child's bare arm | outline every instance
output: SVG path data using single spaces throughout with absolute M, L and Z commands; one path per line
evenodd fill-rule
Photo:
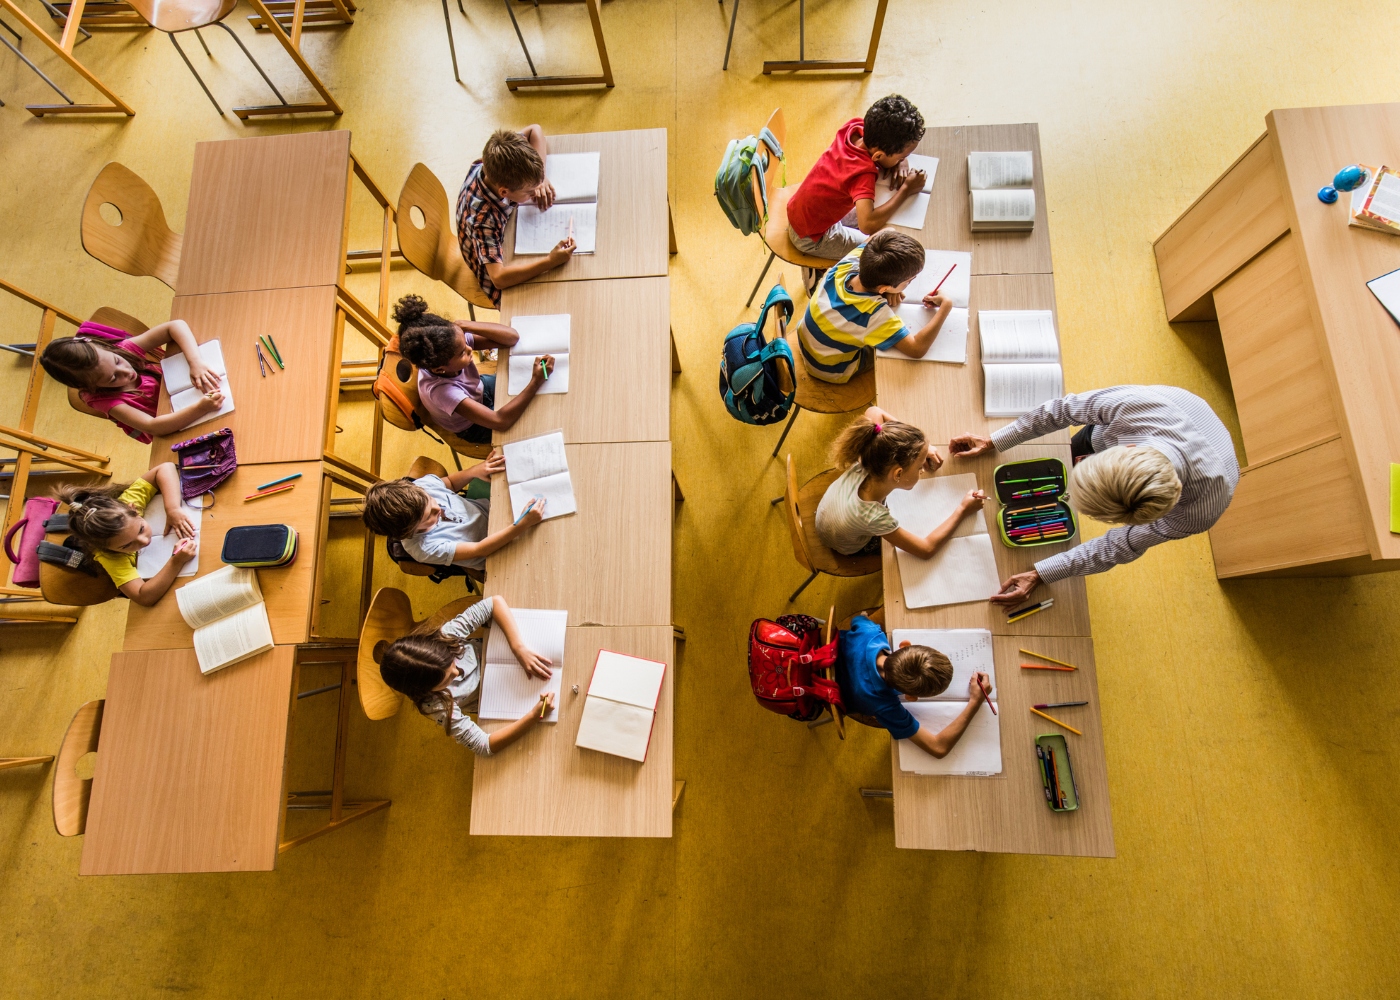
M 894 214 L 910 199 L 922 191 L 927 175 L 921 171 L 912 171 L 903 176 L 901 186 L 896 189 L 892 197 L 876 208 L 872 199 L 861 199 L 856 202 L 857 226 L 864 234 L 871 235 L 888 225 Z
M 979 672 L 969 679 L 968 704 L 958 716 L 937 734 L 932 734 L 922 726 L 909 738 L 919 747 L 937 758 L 942 758 L 953 749 L 965 731 L 972 718 L 985 700 L 985 690 L 978 681 L 989 682 L 987 675 Z
M 552 355 L 542 355 L 535 361 L 531 379 L 520 393 L 509 399 L 496 411 L 469 397 L 462 399 L 454 411 L 476 424 L 497 431 L 509 430 L 516 423 L 545 381 L 545 365 L 552 372 L 556 361 Z M 502 391 L 499 382 L 497 392 Z
M 155 605 L 166 593 L 174 583 L 181 568 L 195 556 L 195 545 L 192 539 L 181 539 L 176 545 L 169 560 L 157 573 L 148 579 L 129 581 L 120 588 L 121 592 L 135 603 L 147 607 Z
M 206 365 L 190 328 L 185 320 L 177 319 L 156 326 L 130 340 L 148 352 L 151 348 L 162 348 L 172 342 L 189 362 L 192 384 L 206 392 L 215 391 L 220 385 L 220 377 Z
M 547 680 L 552 674 L 552 661 L 530 649 L 524 642 L 521 636 L 513 613 L 502 597 L 496 595 L 493 599 L 492 617 L 495 623 L 499 625 L 514 655 L 526 673 Z
M 489 738 L 489 745 L 492 753 L 497 753 L 519 739 L 527 731 L 540 721 L 542 717 L 539 707 L 534 707 L 526 715 L 491 734 Z M 555 695 L 550 692 L 541 696 L 541 702 L 546 705 L 545 714 L 554 707 Z
M 986 495 L 979 490 L 972 490 L 967 494 L 949 517 L 925 536 L 917 536 L 903 527 L 884 537 L 896 547 L 907 551 L 921 559 L 931 558 L 946 542 L 951 536 L 964 516 L 971 510 L 980 509 Z
M 463 333 L 472 335 L 473 347 L 478 350 L 487 347 L 512 347 L 518 342 L 519 336 L 518 332 L 510 326 L 498 323 L 475 321 L 453 321 Z
M 900 340 L 895 346 L 895 350 L 913 358 L 921 358 L 928 351 L 951 310 L 951 300 L 938 295 L 935 315 L 916 333 Z
M 453 561 L 459 562 L 488 556 L 502 548 L 542 521 L 542 510 L 538 508 L 526 512 L 519 521 L 487 536 L 479 542 L 464 542 L 456 544 Z
M 455 492 L 463 488 L 473 479 L 479 479 L 489 481 L 492 476 L 505 471 L 505 462 L 503 454 L 499 451 L 493 451 L 491 455 L 484 461 L 452 473 L 445 480 L 451 490 Z
M 140 432 L 156 436 L 174 433 L 191 424 L 197 417 L 215 412 L 222 406 L 223 394 L 217 391 L 206 395 L 196 402 L 172 413 L 154 417 L 125 403 L 113 407 L 108 413 L 115 419 Z

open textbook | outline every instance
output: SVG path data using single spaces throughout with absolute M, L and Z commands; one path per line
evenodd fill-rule
M 1352 191 L 1350 201 L 1349 224 L 1356 227 L 1370 229 L 1390 234 L 1400 233 L 1400 173 L 1386 166 L 1378 168 L 1360 164 L 1367 174 L 1367 180 Z
M 531 203 L 520 204 L 517 212 L 515 255 L 540 255 L 549 253 L 558 243 L 572 234 L 576 242 L 575 254 L 595 253 L 600 154 L 596 152 L 548 154 L 545 159 L 546 178 L 555 188 L 556 200 L 549 210 L 542 212 Z
M 479 709 L 480 720 L 517 720 L 532 710 L 538 711 L 540 696 L 552 692 L 556 697 L 555 707 L 542 720 L 556 723 L 559 713 L 558 699 L 565 665 L 564 658 L 568 611 L 511 608 L 524 646 L 552 661 L 551 678 L 541 679 L 528 674 L 516 659 L 498 622 L 492 624 L 485 652 Z
M 906 608 L 920 608 L 986 600 L 1000 589 L 1001 582 L 997 571 L 992 543 L 983 512 L 979 510 L 963 516 L 953 534 L 931 558 L 926 560 L 898 548 L 896 553 Z M 952 514 L 965 494 L 976 487 L 976 475 L 969 474 L 938 476 L 920 480 L 911 490 L 896 490 L 886 499 L 887 506 L 902 527 L 917 535 L 926 535 Z
M 991 632 L 984 629 L 952 629 L 948 630 L 893 630 L 890 643 L 896 650 L 904 643 L 928 646 L 948 655 L 953 667 L 953 678 L 948 688 L 935 697 L 904 704 L 924 728 L 936 734 L 953 721 L 966 707 L 969 681 L 975 672 L 988 674 L 992 702 L 998 703 Z M 935 758 L 909 740 L 899 741 L 899 766 L 902 771 L 923 774 L 988 776 L 1002 772 L 999 720 L 984 704 L 973 717 L 960 740 L 944 758 Z
M 1053 316 L 1049 310 L 1006 311 L 978 310 L 978 323 L 985 385 L 984 398 L 984 414 L 989 417 L 1019 416 L 1047 401 L 1060 397 L 1063 393 L 1063 378 Z
M 569 359 L 571 328 L 571 314 L 534 315 L 512 317 L 511 325 L 519 335 L 518 343 L 510 349 L 508 380 L 508 394 L 513 396 L 522 393 L 530 381 L 536 359 L 542 355 L 551 355 L 556 359 L 548 377 L 538 391 L 538 395 L 564 393 L 569 390 Z
M 206 674 L 272 649 L 274 644 L 267 612 L 254 569 L 226 566 L 176 590 L 175 594 L 181 617 L 194 630 L 193 642 L 201 672 Z
M 971 231 L 1022 231 L 1032 229 L 1035 217 L 1034 172 L 1033 154 L 1028 151 L 1016 152 L 970 152 L 968 158 L 968 170 L 971 210 Z
M 888 224 L 915 229 L 924 229 L 933 185 L 939 162 L 938 158 L 919 154 L 910 154 L 907 159 L 910 172 L 925 171 L 926 179 L 920 193 L 906 201 L 890 219 Z M 891 199 L 901 183 L 896 181 L 892 172 L 877 179 L 873 201 L 874 207 L 879 207 Z
M 555 432 L 507 444 L 503 448 L 512 509 L 512 519 L 518 520 L 532 498 L 540 497 L 546 501 L 543 517 L 549 519 L 575 513 L 577 509 L 570 476 L 562 431 Z
M 172 411 L 177 411 L 198 402 L 204 395 L 203 391 L 192 384 L 188 360 L 182 353 L 175 351 L 161 361 L 164 384 L 170 398 Z M 219 340 L 215 339 L 198 345 L 200 354 L 205 364 L 220 377 L 223 403 L 219 410 L 200 416 L 184 426 L 188 427 L 234 411 L 234 401 Z
M 149 579 L 161 570 L 168 561 L 179 539 L 175 533 L 165 534 L 167 523 L 166 512 L 163 503 L 152 502 L 143 514 L 152 534 L 150 543 L 137 553 L 137 569 L 142 579 Z M 202 508 L 182 504 L 183 509 L 194 525 L 195 533 L 196 558 L 189 560 L 180 570 L 176 577 L 190 577 L 198 574 L 198 550 L 200 542 L 202 519 Z
M 666 663 L 600 649 L 588 690 L 575 745 L 638 761 L 645 761 L 660 691 L 664 679 Z
M 913 335 L 924 327 L 937 312 L 922 305 L 922 299 L 937 287 L 941 295 L 951 302 L 952 308 L 933 343 L 921 359 L 912 359 L 897 350 L 883 350 L 876 353 L 883 357 L 965 364 L 972 254 L 958 251 L 926 250 L 924 268 L 910 282 L 904 294 L 904 303 L 896 310 Z

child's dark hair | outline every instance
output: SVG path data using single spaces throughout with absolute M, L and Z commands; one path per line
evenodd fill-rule
M 103 350 L 127 360 L 139 374 L 153 374 L 154 367 L 148 359 L 104 341 L 78 337 L 64 337 L 52 340 L 39 358 L 39 362 L 48 374 L 63 385 L 99 395 L 115 395 L 129 390 L 98 386 L 93 383 L 94 370 L 98 362 L 98 351 Z
M 848 468 L 858 461 L 869 475 L 882 476 L 894 467 L 905 468 L 922 464 L 927 452 L 927 441 L 923 432 L 914 426 L 896 421 L 875 424 L 862 415 L 838 436 L 833 446 L 833 457 L 840 467 Z
M 945 654 L 930 647 L 919 645 L 904 646 L 887 656 L 884 665 L 885 678 L 895 690 L 920 698 L 931 697 L 945 691 L 951 682 L 953 673 L 951 662 Z
M 131 518 L 140 515 L 133 507 L 117 499 L 127 487 L 118 485 L 100 486 L 66 485 L 56 491 L 57 498 L 69 506 L 69 529 L 84 549 L 90 553 L 106 548 L 106 542 L 126 530 Z
M 435 628 L 426 632 L 419 631 L 396 640 L 383 649 L 380 664 L 381 676 L 388 686 L 416 701 L 426 700 L 446 678 L 456 659 L 465 650 L 465 640 L 444 635 Z
M 458 329 L 452 321 L 428 311 L 428 303 L 418 295 L 411 294 L 403 297 L 396 303 L 393 315 L 398 325 L 399 346 L 402 356 L 417 367 L 431 369 L 445 365 L 455 355 Z
M 507 129 L 502 129 L 493 133 L 482 150 L 483 170 L 487 182 L 491 187 L 503 186 L 513 191 L 538 184 L 545 179 L 545 166 L 543 158 L 522 133 Z
M 372 533 L 394 539 L 401 539 L 410 536 L 427 507 L 428 495 L 422 488 L 415 485 L 411 479 L 403 479 L 379 482 L 370 487 L 365 496 L 362 517 L 363 522 Z
M 862 285 L 869 291 L 874 291 L 882 286 L 897 286 L 918 274 L 924 266 L 925 254 L 924 248 L 914 237 L 894 229 L 884 229 L 873 235 L 865 244 L 860 256 L 858 274 Z
M 916 107 L 903 96 L 895 94 L 883 98 L 874 103 L 865 113 L 863 127 L 863 140 L 867 149 L 873 148 L 891 155 L 899 155 L 912 143 L 917 143 L 925 133 L 924 119 Z

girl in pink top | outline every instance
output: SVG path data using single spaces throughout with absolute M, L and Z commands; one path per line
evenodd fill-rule
M 74 337 L 57 338 L 48 345 L 39 359 L 45 370 L 60 383 L 79 390 L 79 396 L 86 405 L 105 414 L 129 436 L 143 443 L 149 443 L 155 435 L 168 434 L 190 425 L 199 416 L 217 411 L 223 404 L 219 375 L 205 365 L 188 324 L 182 320 L 172 320 L 131 338 L 125 331 L 92 322 L 82 323 Z M 188 360 L 192 382 L 206 393 L 202 399 L 178 411 L 160 416 L 156 415 L 162 376 L 159 362 L 164 355 L 163 347 L 173 342 Z

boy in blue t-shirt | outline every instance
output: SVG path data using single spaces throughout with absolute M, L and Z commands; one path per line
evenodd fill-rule
M 927 732 L 904 706 L 902 701 L 930 697 L 945 691 L 952 680 L 952 665 L 946 655 L 927 646 L 907 645 L 892 653 L 882 628 L 866 617 L 860 614 L 853 619 L 851 629 L 840 633 L 836 670 L 837 681 L 847 713 L 861 723 L 888 730 L 894 739 L 908 739 L 938 759 L 950 752 L 985 699 L 984 684 L 991 687 L 987 674 L 978 672 L 969 681 L 967 707 L 937 735 Z

